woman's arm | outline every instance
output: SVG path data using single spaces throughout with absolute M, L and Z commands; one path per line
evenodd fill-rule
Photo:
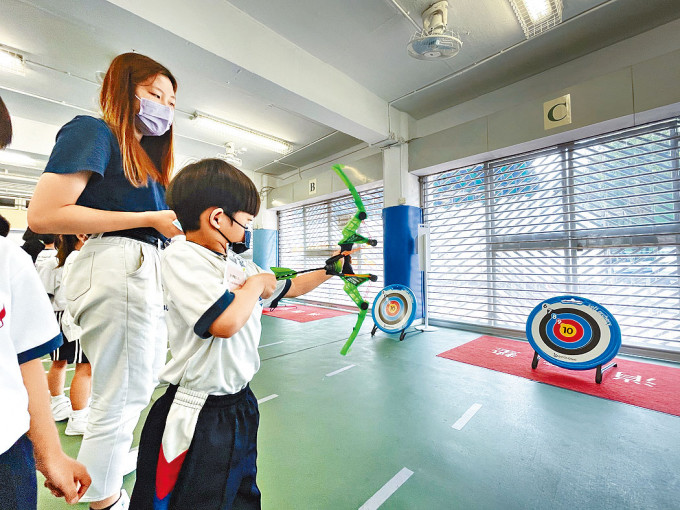
M 81 171 L 71 174 L 44 173 L 40 178 L 28 208 L 28 223 L 30 228 L 37 233 L 62 233 L 67 234 L 108 232 L 141 227 L 153 227 L 166 237 L 173 237 L 181 233 L 172 223 L 176 216 L 173 211 L 122 212 L 101 210 L 75 205 L 77 200 L 85 188 L 92 172 L 88 171 Z

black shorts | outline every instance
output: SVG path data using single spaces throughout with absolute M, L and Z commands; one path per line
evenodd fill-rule
M 61 330 L 64 342 L 61 346 L 50 353 L 50 359 L 53 361 L 65 361 L 70 364 L 73 363 L 90 363 L 82 349 L 79 338 L 71 342 Z M 61 317 L 63 313 L 62 311 L 56 311 L 55 314 L 58 322 L 61 326 Z

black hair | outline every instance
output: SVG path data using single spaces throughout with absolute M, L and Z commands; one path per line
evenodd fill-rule
M 167 189 L 166 198 L 167 204 L 176 214 L 185 232 L 200 229 L 200 215 L 207 209 L 211 207 L 220 207 L 229 217 L 240 211 L 256 216 L 260 207 L 260 198 L 254 183 L 241 171 L 223 160 L 214 158 L 202 160 L 184 167 L 173 179 Z
M 42 252 L 45 248 L 44 244 L 36 238 L 33 238 L 26 241 L 21 247 L 25 251 L 30 255 L 35 264 L 36 259 L 40 252 Z
M 12 137 L 12 126 L 10 117 L 7 109 L 1 97 L 0 98 L 0 149 L 4 148 L 11 143 Z
M 10 224 L 8 220 L 0 214 L 0 236 L 5 237 L 9 234 L 10 228 Z
M 28 226 L 26 230 L 22 236 L 22 240 L 27 241 L 32 240 L 36 240 L 41 242 L 46 245 L 47 244 L 52 244 L 56 242 L 56 234 L 40 234 L 36 233 L 29 228 Z

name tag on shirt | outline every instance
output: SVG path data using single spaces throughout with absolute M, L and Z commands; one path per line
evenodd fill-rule
M 241 286 L 245 283 L 246 279 L 246 270 L 245 266 L 238 263 L 230 258 L 227 262 L 226 279 L 228 286 L 231 291 Z

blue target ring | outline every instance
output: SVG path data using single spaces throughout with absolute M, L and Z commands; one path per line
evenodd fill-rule
M 540 357 L 558 366 L 569 369 L 580 370 L 592 369 L 605 364 L 615 357 L 621 346 L 621 333 L 617 321 L 607 309 L 595 302 L 578 296 L 560 296 L 544 300 L 531 311 L 526 324 L 526 332 L 529 342 Z
M 566 349 L 573 348 L 573 349 L 582 347 L 588 343 L 591 340 L 593 333 L 592 329 L 589 323 L 577 315 L 569 313 L 565 313 L 549 320 L 547 326 L 547 334 L 551 341 L 557 345 Z M 580 324 L 583 329 L 583 334 L 580 339 L 574 342 L 566 342 L 556 336 L 553 331 L 556 325 L 558 320 L 571 320 Z
M 374 323 L 379 329 L 387 333 L 395 333 L 403 331 L 410 326 L 415 318 L 416 310 L 416 301 L 415 296 L 409 287 L 398 284 L 394 284 L 386 287 L 377 295 L 373 303 L 372 311 L 372 315 Z

